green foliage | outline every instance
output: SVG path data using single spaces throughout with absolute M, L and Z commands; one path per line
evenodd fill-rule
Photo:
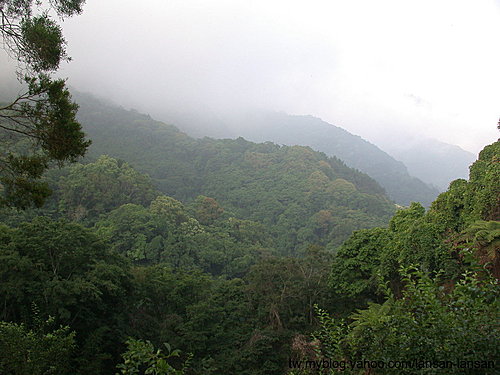
M 77 164 L 71 167 L 67 176 L 63 176 L 59 184 L 60 208 L 70 218 L 77 220 L 87 220 L 93 222 L 102 214 L 127 203 L 147 205 L 157 196 L 149 177 L 134 170 L 129 164 L 103 155 L 93 163 L 85 164 Z
M 45 3 L 32 0 L 4 0 L 0 5 L 2 19 L 0 25 L 0 31 L 4 40 L 4 49 L 15 59 L 24 65 L 24 69 L 36 71 L 52 71 L 57 69 L 62 60 L 68 59 L 64 48 L 66 43 L 62 35 L 61 28 L 49 15 L 49 11 L 54 11 L 61 18 L 81 13 L 84 0 L 56 0 Z
M 226 280 L 222 279 L 212 279 L 206 274 L 171 269 L 161 265 L 135 269 L 137 295 L 133 297 L 136 303 L 132 312 L 131 326 L 135 329 L 132 335 L 137 336 L 141 335 L 149 339 L 157 345 L 166 341 L 186 352 L 193 352 L 195 360 L 191 365 L 194 374 L 270 374 L 268 368 L 279 369 L 282 365 L 289 340 L 289 333 L 278 332 L 271 329 L 256 332 L 259 323 L 248 298 L 247 287 L 241 279 Z
M 77 104 L 71 101 L 71 96 L 65 85 L 65 81 L 60 79 L 53 81 L 46 75 L 40 75 L 39 77 L 26 79 L 29 86 L 29 90 L 28 94 L 30 98 L 36 97 L 35 104 L 24 102 L 19 104 L 19 110 L 22 115 L 29 118 L 35 129 L 36 142 L 47 155 L 50 160 L 55 160 L 59 162 L 68 161 L 74 162 L 79 157 L 84 155 L 86 150 L 91 142 L 85 140 L 80 124 L 76 121 Z
M 91 141 L 85 140 L 80 124 L 75 119 L 78 106 L 73 102 L 63 80 L 52 80 L 46 75 L 42 74 L 35 78 L 26 78 L 29 88 L 28 92 L 11 104 L 0 109 L 0 137 L 6 141 L 2 146 L 2 157 L 0 161 L 0 182 L 3 186 L 3 195 L 0 199 L 0 206 L 12 206 L 24 209 L 32 205 L 41 206 L 50 193 L 47 184 L 40 180 L 44 171 L 48 168 L 50 163 L 55 161 L 61 164 L 68 161 L 73 162 L 79 157 L 84 155 Z
M 79 114 L 86 131 L 95 139 L 91 152 L 95 157 L 104 152 L 132 163 L 138 170 L 149 174 L 161 192 L 186 203 L 194 216 L 202 225 L 210 225 L 227 216 L 258 222 L 266 226 L 277 240 L 278 251 L 283 254 L 295 254 L 310 244 L 317 244 L 333 248 L 340 245 L 354 230 L 384 225 L 394 211 L 394 205 L 388 200 L 380 186 L 367 176 L 348 167 L 339 160 L 300 146 L 280 146 L 270 143 L 256 144 L 240 138 L 232 140 L 196 139 L 187 136 L 174 127 L 154 121 L 148 116 L 108 106 L 91 98 L 81 96 L 79 100 L 81 107 Z M 322 220 L 326 212 L 331 213 L 331 219 Z M 219 207 L 224 207 L 224 214 L 220 213 Z M 210 201 L 202 197 L 210 197 L 216 201 Z
M 470 167 L 470 176 L 468 190 L 468 195 L 466 198 L 466 206 L 470 212 L 473 219 L 488 220 L 500 220 L 500 140 L 488 146 L 487 146 L 480 152 L 478 160 Z
M 255 309 L 255 313 L 259 320 L 276 329 L 295 329 L 308 327 L 314 325 L 314 304 L 320 304 L 330 308 L 334 302 L 330 292 L 327 287 L 329 273 L 331 269 L 331 258 L 329 253 L 317 246 L 312 246 L 307 249 L 307 253 L 302 258 L 266 257 L 253 267 L 247 276 L 249 298 Z
M 330 284 L 338 299 L 344 302 L 336 307 L 340 312 L 343 305 L 347 305 L 347 309 L 351 310 L 355 307 L 362 307 L 366 302 L 379 300 L 379 283 L 380 257 L 381 251 L 391 240 L 392 234 L 389 230 L 382 228 L 373 228 L 373 229 L 357 231 L 342 245 L 336 254 L 332 265 L 332 269 L 330 277 Z
M 18 322 L 30 322 L 32 303 L 38 306 L 41 316 L 54 316 L 58 323 L 69 326 L 78 333 L 76 339 L 82 353 L 79 359 L 81 368 L 93 369 L 98 373 L 109 357 L 116 354 L 111 337 L 116 338 L 117 333 L 113 331 L 121 327 L 131 285 L 128 266 L 124 259 L 110 252 L 101 240 L 90 231 L 77 224 L 60 221 L 53 221 L 47 218 L 39 217 L 31 223 L 25 223 L 15 229 L 1 227 L 0 262 L 0 299 L 2 307 L 0 312 L 2 320 Z
M 20 29 L 22 37 L 21 43 L 25 54 L 26 62 L 36 71 L 47 71 L 57 69 L 59 63 L 65 55 L 64 47 L 65 41 L 63 37 L 61 28 L 51 19 L 45 14 L 25 19 L 21 22 Z
M 438 275 L 442 281 L 458 278 L 462 272 L 473 267 L 474 262 L 467 258 L 462 249 L 473 249 L 477 264 L 486 264 L 496 277 L 500 276 L 500 258 L 498 254 L 498 222 L 490 220 L 497 218 L 500 177 L 498 167 L 499 141 L 487 147 L 480 153 L 479 160 L 471 166 L 470 181 L 458 180 L 451 183 L 448 191 L 440 195 L 428 212 L 418 203 L 413 203 L 408 208 L 398 210 L 390 221 L 388 229 L 376 229 L 357 232 L 346 241 L 338 251 L 334 260 L 331 277 L 331 284 L 338 297 L 344 296 L 348 305 L 347 311 L 383 297 L 387 283 L 396 295 L 400 296 L 404 283 L 399 274 L 399 268 L 417 264 L 424 270 L 434 276 Z
M 195 218 L 191 217 L 180 202 L 170 197 L 158 196 L 148 208 L 133 204 L 126 204 L 112 211 L 96 223 L 97 232 L 108 240 L 114 250 L 130 258 L 138 264 L 169 264 L 176 268 L 191 269 L 200 269 L 213 275 L 225 275 L 231 277 L 243 276 L 261 252 L 270 251 L 271 241 L 265 230 L 256 223 L 232 218 L 217 221 L 217 225 L 203 226 Z
M 164 344 L 167 351 L 166 353 L 159 349 L 156 350 L 151 342 L 133 339 L 129 339 L 126 343 L 128 348 L 126 352 L 122 354 L 123 362 L 116 367 L 120 369 L 120 374 L 127 375 L 145 374 L 146 375 L 184 375 L 189 359 L 184 363 L 182 368 L 178 370 L 169 363 L 174 358 L 179 357 L 181 351 L 177 350 L 172 350 L 169 344 Z
M 343 319 L 335 319 L 325 310 L 321 309 L 318 305 L 315 305 L 315 313 L 319 322 L 319 329 L 312 334 L 313 338 L 321 343 L 321 349 L 317 351 L 326 358 L 331 359 L 337 358 L 338 354 L 342 352 L 343 348 L 342 345 L 348 332 L 348 327 Z
M 188 307 L 202 301 L 209 296 L 213 281 L 209 276 L 198 271 L 173 270 L 165 265 L 156 265 L 148 267 L 137 267 L 132 270 L 134 277 L 134 292 L 133 299 L 136 303 L 129 308 L 131 325 L 133 329 L 133 334 L 138 337 L 142 335 L 147 337 L 157 344 L 167 341 L 178 347 L 186 342 L 178 342 L 179 327 L 186 317 Z
M 46 181 L 56 192 L 48 207 L 15 214 L 4 209 L 0 215 L 10 226 L 0 225 L 0 319 L 14 323 L 0 324 L 0 345 L 10 345 L 2 365 L 12 358 L 20 364 L 27 356 L 40 353 L 31 373 L 44 372 L 49 356 L 59 350 L 61 362 L 54 362 L 54 373 L 113 374 L 118 366 L 122 374 L 155 374 L 168 373 L 265 375 L 284 373 L 288 358 L 319 358 L 320 353 L 332 359 L 429 360 L 457 359 L 473 361 L 497 357 L 498 328 L 493 323 L 498 316 L 498 284 L 489 278 L 489 269 L 497 278 L 500 270 L 498 252 L 499 226 L 492 194 L 496 194 L 496 147 L 488 147 L 471 170 L 471 181 L 456 180 L 427 213 L 417 202 L 397 211 L 389 222 L 393 208 L 374 181 L 333 159 L 304 147 L 283 147 L 270 143 L 256 144 L 242 140 L 194 140 L 172 128 L 143 116 L 104 107 L 95 109 L 108 123 L 100 129 L 112 155 L 135 158 L 134 163 L 154 177 L 141 174 L 124 162 L 107 156 L 48 175 Z M 41 177 L 47 161 L 43 156 L 10 158 L 11 167 Z M 70 327 L 61 330 L 33 329 L 40 317 L 54 316 L 56 324 Z M 178 351 L 156 349 L 167 342 L 196 358 L 188 369 Z M 160 195 L 152 186 L 153 180 L 174 196 Z M 305 336 L 321 326 L 311 342 Z M 49 218 L 69 217 L 82 224 Z M 362 373 L 363 369 L 348 369 L 345 373 Z M 46 338 L 57 335 L 53 346 Z M 136 152 L 147 144 L 142 157 Z M 408 267 L 418 263 L 420 272 Z M 33 317 L 32 305 L 40 311 Z M 333 319 L 325 310 L 336 312 Z M 420 373 L 436 373 L 422 368 Z M 386 228 L 375 227 L 390 222 Z
M 464 230 L 469 225 L 475 221 L 480 220 L 500 220 L 500 165 L 499 161 L 500 153 L 500 142 L 498 141 L 482 149 L 477 161 L 470 168 L 470 176 L 469 181 L 459 180 L 452 182 L 448 191 L 441 194 L 436 201 L 432 205 L 430 214 L 434 216 L 439 220 L 444 220 L 446 227 L 458 231 Z
M 218 138 L 225 138 L 240 136 L 255 142 L 271 141 L 278 144 L 293 145 L 304 145 L 325 153 L 326 155 L 340 159 L 348 166 L 356 169 L 370 176 L 354 173 L 347 180 L 355 179 L 357 186 L 363 186 L 370 192 L 385 190 L 390 198 L 400 205 L 408 205 L 413 201 L 418 201 L 427 207 L 439 193 L 437 189 L 430 187 L 420 180 L 409 175 L 406 166 L 372 144 L 358 136 L 353 135 L 341 128 L 311 116 L 288 115 L 283 113 L 263 112 L 252 113 L 248 112 L 243 116 L 232 119 L 230 126 L 219 124 L 203 124 L 203 118 L 193 121 L 183 121 L 181 129 L 197 136 L 209 134 Z M 464 161 L 460 160 L 460 166 Z M 441 171 L 441 175 L 446 174 Z
M 442 223 L 435 223 L 430 216 L 425 214 L 425 210 L 419 203 L 414 203 L 408 208 L 398 210 L 391 220 L 387 229 L 379 228 L 356 232 L 340 248 L 335 257 L 330 279 L 332 287 L 340 298 L 344 298 L 347 307 L 347 311 L 364 306 L 369 302 L 378 301 L 384 297 L 386 286 L 388 282 L 393 292 L 399 295 L 403 284 L 399 276 L 399 267 L 407 267 L 412 264 L 418 264 L 425 270 L 434 275 L 441 271 L 440 276 L 443 280 L 457 277 L 460 272 L 459 261 L 456 254 L 452 253 L 452 249 L 442 228 Z
M 427 214 L 421 205 L 414 204 L 395 213 L 386 230 L 381 228 L 355 232 L 338 251 L 334 259 L 330 280 L 337 297 L 345 296 L 351 311 L 353 307 L 366 307 L 350 315 L 351 323 L 346 327 L 341 320 L 329 318 L 324 311 L 318 310 L 322 328 L 316 335 L 322 342 L 322 354 L 334 359 L 343 359 L 354 364 L 358 361 L 399 361 L 408 366 L 404 367 L 378 369 L 375 373 L 390 374 L 438 373 L 426 364 L 439 366 L 439 374 L 470 373 L 490 373 L 483 366 L 498 365 L 499 350 L 495 343 L 500 335 L 498 328 L 499 293 L 498 221 L 490 220 L 497 218 L 498 184 L 498 143 L 487 146 L 471 169 L 470 181 L 460 180 L 454 181 L 447 192 L 440 195 Z M 345 373 L 362 374 L 369 370 L 362 366 L 358 368 L 351 366 Z M 462 367 L 443 366 L 444 361 L 461 363 Z M 492 278 L 487 270 L 491 270 L 496 279 Z M 418 270 L 412 264 L 419 264 Z
M 435 223 L 441 223 L 443 230 L 448 229 L 448 228 L 454 231 L 461 231 L 467 224 L 467 219 L 465 209 L 465 197 L 467 192 L 468 182 L 462 179 L 452 181 L 447 191 L 439 195 L 439 196 L 433 203 L 429 212 L 429 215 Z
M 402 285 L 399 275 L 399 268 L 417 264 L 424 270 L 434 275 L 442 271 L 441 279 L 449 279 L 458 277 L 460 271 L 456 254 L 452 253 L 450 245 L 440 223 L 432 221 L 420 205 L 416 204 L 405 210 L 399 211 L 391 221 L 389 227 L 392 231 L 392 240 L 381 249 L 380 256 L 380 266 L 377 271 L 382 286 L 389 282 L 393 291 L 398 295 Z
M 240 352 L 248 345 L 248 341 L 254 329 L 256 321 L 251 312 L 243 281 L 239 279 L 220 281 L 213 283 L 207 295 L 201 300 L 188 306 L 186 312 L 186 320 L 181 329 L 181 335 L 187 343 L 187 350 L 194 353 L 200 362 L 194 366 L 196 370 L 201 371 L 201 365 L 212 362 L 210 370 L 216 373 L 241 373 L 245 368 L 244 360 Z
M 61 0 L 46 2 L 27 0 L 15 1 L 9 0 L 0 2 L 0 30 L 3 40 L 3 47 L 9 55 L 18 61 L 19 77 L 23 77 L 25 91 L 7 105 L 0 107 L 0 138 L 2 142 L 0 162 L 0 184 L 1 189 L 0 206 L 12 206 L 25 209 L 33 205 L 39 208 L 50 194 L 47 184 L 40 180 L 43 172 L 48 168 L 51 162 L 73 162 L 79 157 L 84 155 L 90 143 L 85 138 L 80 125 L 75 118 L 78 106 L 74 103 L 62 79 L 54 80 L 47 73 L 56 70 L 62 60 L 68 59 L 65 50 L 65 42 L 60 27 L 49 15 L 49 10 L 54 10 L 59 17 L 68 16 L 81 12 L 82 0 Z
M 248 343 L 240 352 L 240 359 L 239 366 L 236 373 L 244 375 L 269 375 L 282 373 L 286 362 L 290 355 L 290 345 L 292 340 L 291 331 L 286 331 L 274 330 L 267 328 L 255 330 L 250 338 Z
M 71 364 L 74 353 L 75 346 L 74 339 L 75 333 L 69 331 L 69 327 L 63 327 L 45 332 L 47 327 L 52 322 L 49 320 L 40 327 L 34 329 L 29 329 L 23 324 L 12 323 L 0 321 L 0 373 L 7 375 L 43 375 L 50 374 L 65 375 L 71 373 Z
M 324 318 L 321 335 L 334 340 L 324 342 L 326 349 L 333 353 L 333 358 L 343 358 L 353 361 L 382 361 L 387 364 L 391 361 L 399 361 L 411 364 L 405 368 L 384 368 L 380 373 L 395 374 L 436 373 L 436 368 L 425 368 L 424 362 L 438 363 L 446 361 L 455 362 L 462 361 L 482 366 L 487 361 L 495 362 L 499 357 L 498 342 L 500 335 L 497 323 L 498 318 L 500 289 L 497 281 L 489 278 L 485 279 L 469 273 L 464 274 L 451 291 L 446 292 L 437 279 L 432 279 L 424 272 L 413 269 L 401 270 L 405 288 L 400 299 L 390 298 L 382 304 L 371 304 L 368 309 L 359 311 L 351 316 L 352 321 L 345 336 L 339 335 L 340 326 Z M 489 373 L 479 367 L 459 370 L 469 374 Z M 444 368 L 440 367 L 439 374 L 454 374 L 458 371 L 457 367 Z M 364 374 L 366 369 L 352 369 L 346 373 Z
M 195 217 L 201 224 L 208 225 L 212 224 L 222 216 L 224 209 L 219 205 L 215 199 L 208 197 L 200 195 L 196 199 L 192 206 L 194 213 Z
M 473 250 L 476 258 L 476 262 L 488 268 L 494 275 L 496 277 L 500 279 L 500 221 L 477 221 L 468 227 L 464 232 L 464 237 L 469 250 Z

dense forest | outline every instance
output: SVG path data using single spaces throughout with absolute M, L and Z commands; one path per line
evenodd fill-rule
M 152 120 L 149 116 L 106 104 L 91 97 L 79 94 L 78 99 L 80 105 L 79 118 L 85 131 L 93 141 L 88 153 L 89 159 L 96 160 L 103 154 L 128 162 L 141 172 L 149 175 L 157 188 L 163 193 L 183 202 L 191 202 L 201 195 L 213 198 L 222 206 L 226 213 L 240 219 L 253 220 L 263 223 L 276 240 L 276 245 L 282 254 L 294 254 L 306 243 L 317 243 L 332 249 L 344 241 L 354 230 L 382 225 L 387 222 L 394 211 L 395 207 L 378 183 L 365 174 L 348 167 L 340 160 L 301 146 L 279 146 L 270 142 L 258 144 L 246 141 L 242 138 L 221 140 L 208 138 L 198 139 L 192 138 L 179 131 L 176 127 Z M 83 173 L 75 172 L 74 177 L 83 178 Z M 79 184 L 87 185 L 84 179 Z
M 416 163 L 417 152 L 413 152 L 413 158 L 410 157 L 410 150 L 406 153 L 400 151 L 398 155 L 413 165 L 418 164 L 421 170 L 426 169 L 431 174 L 438 175 L 423 181 L 408 172 L 407 166 L 394 158 L 373 144 L 343 129 L 311 116 L 294 116 L 283 113 L 256 111 L 239 116 L 231 116 L 227 119 L 211 120 L 198 116 L 193 118 L 178 116 L 173 118 L 182 130 L 199 137 L 205 135 L 234 138 L 241 136 L 253 141 L 260 142 L 271 141 L 279 144 L 294 145 L 307 145 L 330 156 L 334 156 L 342 160 L 350 167 L 355 168 L 367 174 L 378 182 L 386 190 L 388 197 L 401 205 L 408 205 L 414 200 L 428 207 L 440 192 L 433 185 L 442 185 L 437 182 L 446 181 L 441 191 L 446 190 L 448 182 L 462 176 L 460 172 L 468 167 L 473 158 L 466 162 L 458 151 L 450 157 L 442 152 L 438 153 L 426 144 L 415 147 L 424 153 L 419 157 L 429 159 Z M 447 172 L 443 172 L 438 166 L 446 164 Z M 403 141 L 394 139 L 395 147 Z
M 463 373 L 491 373 L 499 354 L 498 306 L 500 185 L 500 142 L 486 147 L 471 167 L 469 180 L 457 180 L 426 209 L 418 202 L 396 210 L 377 183 L 367 176 L 349 168 L 339 160 L 306 148 L 253 143 L 243 140 L 194 139 L 147 116 L 96 102 L 81 110 L 80 121 L 94 140 L 87 162 L 49 171 L 44 179 L 53 193 L 42 208 L 20 210 L 5 208 L 1 211 L 0 263 L 1 287 L 0 369 L 7 374 L 108 374 L 112 373 L 201 374 L 305 374 L 344 364 L 346 373 L 365 374 L 367 365 L 397 360 L 405 363 L 463 361 Z M 416 373 L 413 368 L 371 369 L 375 373 Z M 455 366 L 438 373 L 458 373 Z
M 378 182 L 334 157 L 305 146 L 288 146 L 237 139 L 192 138 L 175 127 L 81 94 L 76 105 L 64 80 L 51 76 L 68 57 L 59 20 L 81 13 L 84 0 L 0 1 L 0 31 L 5 52 L 19 64 L 17 73 L 24 91 L 0 105 L 0 375 L 101 375 L 115 374 L 226 375 L 400 374 L 498 374 L 500 351 L 500 287 L 500 140 L 484 148 L 470 168 L 469 179 L 457 179 L 427 207 L 416 201 L 402 207 L 391 200 Z

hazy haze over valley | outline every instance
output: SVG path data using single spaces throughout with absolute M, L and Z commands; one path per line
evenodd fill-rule
M 245 111 L 268 110 L 300 115 L 311 115 L 361 136 L 401 160 L 405 160 L 406 146 L 429 138 L 456 145 L 475 154 L 484 146 L 497 138 L 495 125 L 499 115 L 500 51 L 496 48 L 500 31 L 500 8 L 498 2 L 491 0 L 477 2 L 461 1 L 341 1 L 333 3 L 328 1 L 301 2 L 297 1 L 150 1 L 146 3 L 87 0 L 82 16 L 66 20 L 63 25 L 72 62 L 62 65 L 59 75 L 68 78 L 69 85 L 152 115 L 157 119 L 170 122 L 187 117 L 203 118 L 203 124 L 218 123 Z M 406 164 L 418 163 L 414 156 L 406 155 Z M 412 175 L 423 165 L 408 169 Z M 3 55 L 0 64 L 7 67 Z
M 346 129 L 382 147 L 409 135 L 429 137 L 460 146 L 474 153 L 497 138 L 495 125 L 499 115 L 500 53 L 497 47 L 500 33 L 500 7 L 498 1 L 377 1 L 271 1 L 150 1 L 146 3 L 88 0 L 82 15 L 63 22 L 72 63 L 63 65 L 60 73 L 75 88 L 110 98 L 121 104 L 156 115 L 173 111 L 221 113 L 251 108 L 259 108 L 282 111 L 292 114 L 309 114 Z

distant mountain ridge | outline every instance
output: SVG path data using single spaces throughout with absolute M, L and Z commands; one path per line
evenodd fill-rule
M 194 136 L 236 137 L 240 136 L 255 142 L 269 141 L 287 145 L 304 145 L 338 158 L 342 160 L 349 166 L 357 169 L 367 174 L 378 182 L 395 202 L 402 205 L 408 205 L 413 201 L 417 201 L 428 207 L 439 193 L 438 189 L 425 183 L 419 179 L 410 175 L 405 164 L 359 136 L 354 135 L 343 129 L 312 116 L 300 116 L 274 112 L 252 112 L 223 121 L 218 122 L 212 119 L 208 123 L 199 118 L 194 117 L 184 121 L 181 116 L 176 122 L 182 130 Z

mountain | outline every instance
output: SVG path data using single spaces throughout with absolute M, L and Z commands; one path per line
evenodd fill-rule
M 23 211 L 5 208 L 0 211 L 0 301 L 0 367 L 4 373 L 21 373 L 96 374 L 152 372 L 160 368 L 175 374 L 232 374 L 251 375 L 288 374 L 319 358 L 342 358 L 345 365 L 366 357 L 384 365 L 383 359 L 398 358 L 407 363 L 417 363 L 422 358 L 457 358 L 490 370 L 498 367 L 500 332 L 498 328 L 500 261 L 498 254 L 500 235 L 500 141 L 485 147 L 471 168 L 469 181 L 458 179 L 426 209 L 418 203 L 397 210 L 387 226 L 357 231 L 339 247 L 334 244 L 353 228 L 383 222 L 393 208 L 379 185 L 367 176 L 322 153 L 303 146 L 279 146 L 269 142 L 258 144 L 243 140 L 194 139 L 150 117 L 81 96 L 80 120 L 95 143 L 85 164 L 76 163 L 62 169 L 52 169 L 45 177 L 55 191 L 45 208 Z M 121 155 L 154 177 L 138 172 L 128 163 L 102 154 Z M 184 199 L 185 203 L 156 191 L 154 183 Z M 350 374 L 366 374 L 366 368 L 350 366 Z M 197 196 L 200 191 L 218 197 Z M 410 368 L 397 374 L 414 374 Z
M 160 191 L 181 201 L 190 202 L 200 195 L 215 198 L 226 211 L 239 218 L 260 222 L 270 229 L 282 252 L 291 253 L 308 244 L 315 243 L 333 248 L 343 242 L 354 230 L 386 224 L 395 208 L 378 183 L 364 173 L 348 167 L 340 160 L 303 146 L 280 146 L 269 142 L 257 144 L 241 138 L 220 140 L 208 138 L 195 139 L 181 132 L 174 126 L 153 120 L 150 116 L 107 104 L 87 95 L 74 94 L 80 106 L 79 119 L 86 133 L 93 141 L 89 154 L 90 160 L 104 154 L 127 161 L 140 172 L 149 174 Z
M 469 165 L 476 159 L 475 155 L 455 145 L 451 145 L 434 139 L 418 139 L 412 138 L 395 143 L 387 144 L 384 149 L 407 166 L 409 173 L 427 183 L 436 187 L 441 191 L 445 191 L 448 187 L 451 181 L 461 178 L 467 178 L 469 170 Z
M 305 145 L 331 156 L 337 157 L 342 160 L 349 166 L 357 169 L 367 174 L 378 182 L 386 191 L 389 197 L 399 204 L 408 205 L 413 201 L 417 201 L 428 207 L 440 192 L 435 187 L 429 186 L 418 178 L 412 177 L 405 165 L 377 147 L 360 137 L 352 134 L 341 128 L 328 123 L 312 116 L 294 116 L 283 113 L 271 112 L 252 112 L 223 121 L 212 118 L 205 119 L 195 116 L 187 117 L 177 116 L 176 118 L 181 129 L 194 136 L 236 137 L 241 136 L 256 142 L 272 141 L 280 144 L 293 145 Z

